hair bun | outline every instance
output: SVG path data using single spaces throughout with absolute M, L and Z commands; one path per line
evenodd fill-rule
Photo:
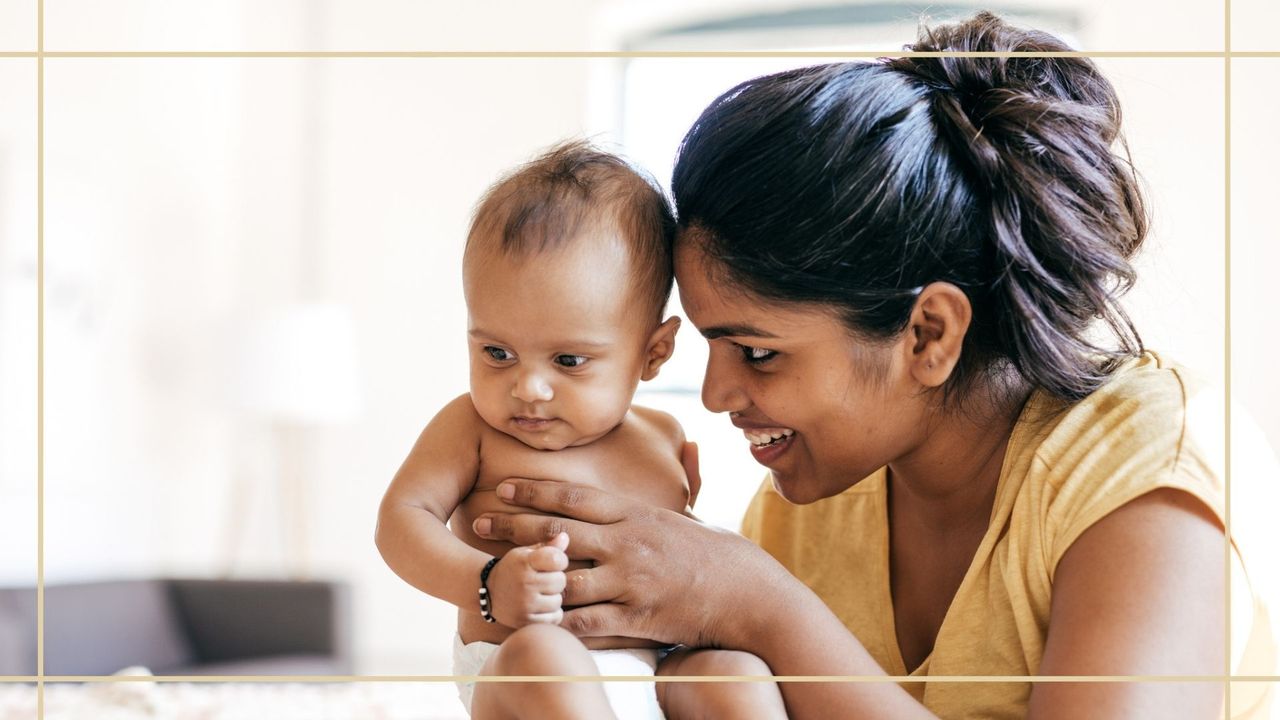
M 889 61 L 892 68 L 913 75 L 957 105 L 976 129 L 1002 125 L 1002 121 L 1022 115 L 1022 110 L 1064 115 L 1098 135 L 1102 143 L 1111 144 L 1119 134 L 1120 113 L 1114 90 L 1087 57 L 1024 57 L 998 56 L 903 57 Z M 1046 53 L 1073 52 L 1072 48 L 1050 33 L 1012 26 L 985 10 L 964 22 L 930 28 L 922 26 L 917 42 L 904 48 L 914 52 L 973 53 Z
M 1110 368 L 1093 369 L 1086 359 L 1098 355 L 1116 360 L 1141 352 L 1141 340 L 1117 298 L 1136 281 L 1129 261 L 1143 242 L 1148 224 L 1136 177 L 1127 159 L 1119 158 L 1111 148 L 1120 136 L 1120 107 L 1114 89 L 1087 57 L 1001 55 L 977 56 L 899 57 L 885 63 L 919 88 L 930 105 L 935 128 L 959 166 L 969 168 L 975 188 L 990 209 L 989 230 L 997 275 L 993 289 L 1005 305 L 1001 344 L 1014 348 L 1022 373 L 1043 386 L 1064 388 L 1063 395 L 1076 395 L 1101 382 Z M 1071 48 L 1051 34 L 1010 25 L 984 11 L 963 22 L 922 29 L 911 51 L 949 53 L 1070 53 Z M 1104 347 L 1088 339 L 1088 327 L 1100 316 L 1119 340 L 1119 348 Z M 1033 367 L 1030 358 L 1054 358 L 1053 367 L 1077 366 L 1066 373 Z M 1035 322 L 1012 321 L 1030 316 Z

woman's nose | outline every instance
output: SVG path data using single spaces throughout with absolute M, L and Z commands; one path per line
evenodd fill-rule
M 712 412 L 740 412 L 750 405 L 750 401 L 743 389 L 731 364 L 717 360 L 714 348 L 709 357 L 702 387 L 701 399 L 705 407 Z
M 512 396 L 526 403 L 545 402 L 551 400 L 554 394 L 550 385 L 541 373 L 531 370 L 527 370 L 520 373 L 512 390 Z

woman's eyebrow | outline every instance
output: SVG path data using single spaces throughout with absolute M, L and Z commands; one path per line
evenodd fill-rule
M 775 334 L 747 325 L 722 325 L 703 329 L 700 331 L 704 338 L 711 340 L 727 336 L 774 338 L 779 338 Z

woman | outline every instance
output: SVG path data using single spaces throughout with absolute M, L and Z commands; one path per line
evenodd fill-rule
M 568 517 L 488 515 L 489 537 L 528 545 L 567 529 L 577 554 L 598 564 L 570 576 L 564 625 L 582 636 L 621 635 L 751 651 L 779 675 L 1220 675 L 1225 671 L 1223 487 L 1195 436 L 1198 388 L 1184 372 L 1145 350 L 1116 299 L 1135 280 L 1130 261 L 1148 227 L 1134 171 L 1110 149 L 1119 136 L 1120 113 L 1114 91 L 1087 58 L 909 58 L 798 69 L 746 82 L 716 99 L 683 141 L 672 183 L 680 222 L 675 269 L 683 306 L 711 347 L 702 401 L 743 429 L 771 478 L 747 512 L 744 538 L 582 487 L 549 481 L 513 480 L 513 504 Z M 783 683 L 788 712 L 794 718 L 848 717 L 1218 717 L 1223 703 L 1222 683 L 832 683 Z M 964 23 L 924 32 L 915 50 L 1046 52 L 1070 50 L 1053 36 L 1014 28 L 985 12 Z M 1098 317 L 1112 340 L 1099 341 Z

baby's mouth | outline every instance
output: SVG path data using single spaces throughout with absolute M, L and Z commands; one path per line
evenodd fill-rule
M 794 430 L 787 428 L 754 428 L 752 429 L 744 429 L 744 436 L 756 447 L 765 447 L 783 442 L 794 434 Z

